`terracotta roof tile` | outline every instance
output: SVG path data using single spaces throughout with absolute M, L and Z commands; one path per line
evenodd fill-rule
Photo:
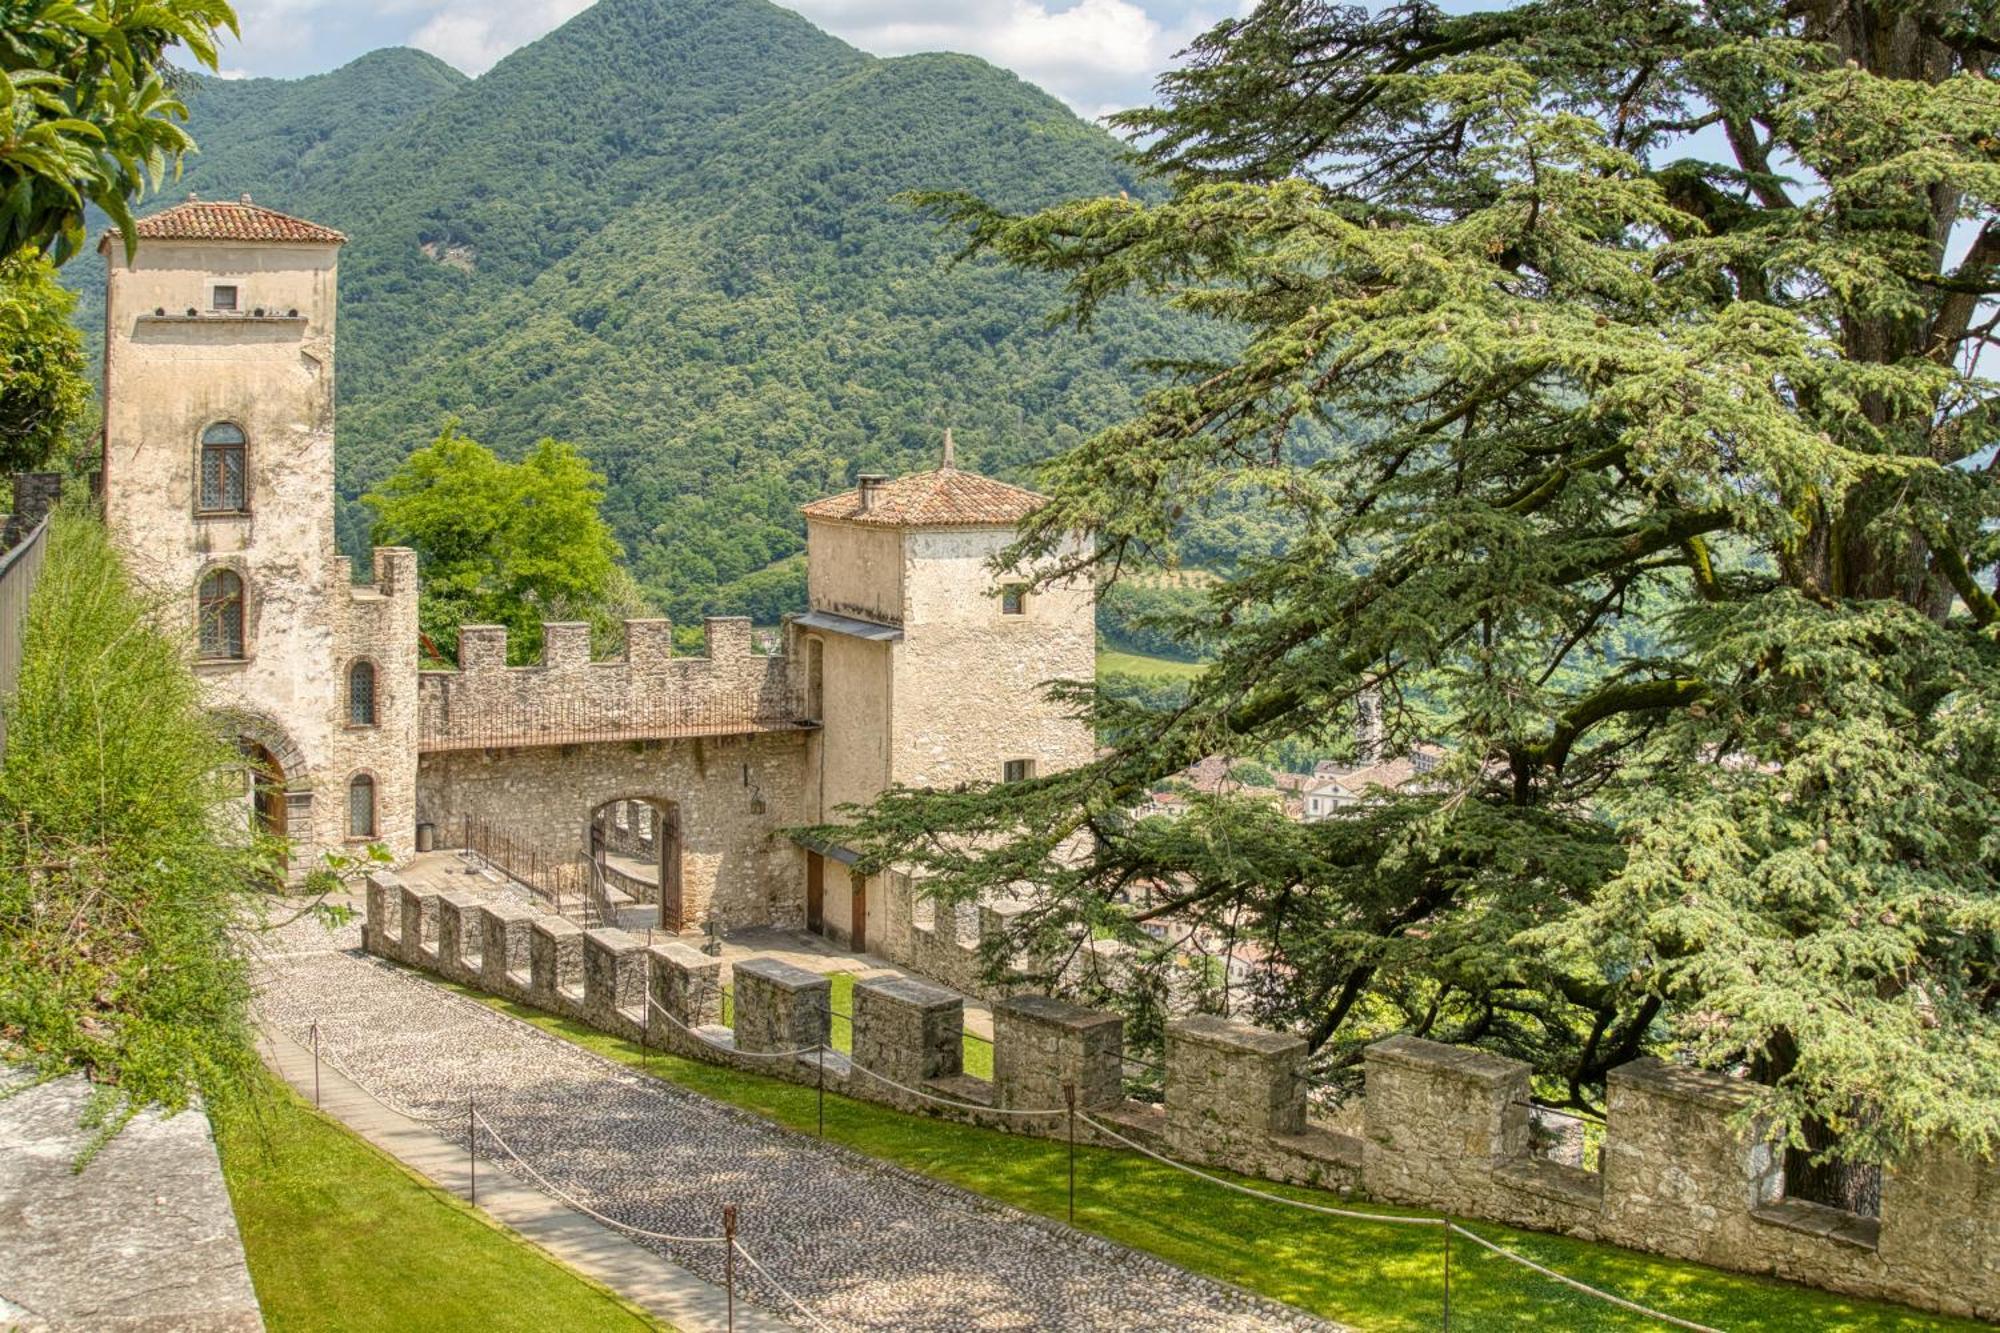
M 803 505 L 802 512 L 808 517 L 887 527 L 949 527 L 1010 526 L 1021 522 L 1047 502 L 1045 496 L 951 466 L 884 481 L 874 488 L 873 499 L 864 511 L 859 488 Z
M 246 196 L 238 202 L 193 199 L 135 220 L 134 231 L 140 239 L 292 242 L 342 244 L 347 240 L 341 232 L 254 204 Z M 106 240 L 120 235 L 116 228 L 106 233 Z

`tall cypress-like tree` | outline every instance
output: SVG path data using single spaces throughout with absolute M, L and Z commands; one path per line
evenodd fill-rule
M 1379 10 L 1271 0 L 1203 37 L 1162 84 L 1163 105 L 1122 118 L 1145 159 L 1174 185 L 1166 202 L 1100 198 L 1013 217 L 963 195 L 926 198 L 982 251 L 1067 278 L 1074 319 L 1136 292 L 1240 331 L 1240 357 L 1174 369 L 1140 414 L 1050 465 L 1052 499 L 1016 552 L 1052 558 L 1065 531 L 1095 530 L 1094 575 L 1170 560 L 1181 519 L 1227 488 L 1256 487 L 1294 526 L 1289 550 L 1222 582 L 1184 632 L 1211 645 L 1215 662 L 1172 713 L 1090 704 L 1117 746 L 1087 768 L 1001 788 L 889 795 L 846 833 L 877 863 L 913 863 L 946 896 L 1003 890 L 1036 899 L 1021 940 L 1051 959 L 1096 927 L 1136 938 L 1134 915 L 1256 943 L 1267 957 L 1253 1001 L 1336 1067 L 1396 1028 L 1529 1057 L 1550 1089 L 1589 1106 L 1607 1069 L 1649 1049 L 1755 1077 L 1779 1132 L 1822 1157 L 1882 1159 L 1938 1135 L 1986 1152 L 2000 1145 L 2000 605 L 1995 598 L 1994 383 L 1981 371 L 2000 287 L 2000 25 L 1990 4 L 1929 0 L 1541 1 L 1459 16 L 1419 2 Z M 1351 735 L 1358 699 L 1379 694 L 1389 747 L 1435 740 L 1450 749 L 1434 780 L 1318 825 L 1291 824 L 1255 800 L 1204 799 L 1176 823 L 1130 817 L 1139 792 L 1197 756 Z M 1311 420 L 1364 433 L 1328 462 L 1301 462 L 1294 442 Z

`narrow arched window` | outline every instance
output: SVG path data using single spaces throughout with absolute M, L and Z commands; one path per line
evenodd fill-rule
M 376 726 L 376 673 L 374 665 L 367 661 L 357 661 L 350 666 L 348 674 L 348 723 L 354 726 Z
M 241 427 L 223 421 L 210 426 L 202 434 L 200 466 L 200 510 L 212 513 L 239 513 L 248 509 L 245 477 L 247 438 Z
M 229 568 L 210 571 L 202 580 L 199 589 L 198 632 L 199 656 L 204 659 L 217 660 L 242 659 L 245 655 L 244 610 L 244 586 L 240 576 Z
M 372 838 L 376 836 L 375 780 L 369 774 L 357 774 L 351 779 L 348 790 L 348 835 L 352 838 Z

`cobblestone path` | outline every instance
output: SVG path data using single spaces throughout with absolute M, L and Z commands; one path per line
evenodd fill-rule
M 845 1330 L 1230 1330 L 1324 1328 L 1325 1324 L 1161 1262 L 789 1131 L 702 1097 L 656 1082 L 358 952 L 358 926 L 331 932 L 307 919 L 265 939 L 259 1006 L 264 1018 L 302 1042 L 317 1020 L 323 1045 L 354 1080 L 397 1109 L 443 1122 L 440 1132 L 463 1143 L 467 1097 L 517 1152 L 559 1188 L 622 1223 L 671 1234 L 717 1235 L 722 1203 L 738 1204 L 741 1242 L 825 1326 Z M 722 1246 L 642 1242 L 712 1282 L 721 1280 Z M 738 1264 L 738 1286 L 764 1309 L 810 1327 L 770 1285 Z

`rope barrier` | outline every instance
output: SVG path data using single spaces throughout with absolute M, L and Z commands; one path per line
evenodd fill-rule
M 733 1242 L 735 1249 L 767 1283 L 775 1289 L 814 1326 L 832 1333 L 832 1327 L 810 1309 L 772 1276 L 766 1268 L 738 1241 Z
M 1446 1218 L 1383 1214 L 1336 1208 L 1300 1201 L 1225 1180 L 1164 1156 L 1104 1125 L 1091 1116 L 1080 1113 L 1078 1118 L 1106 1135 L 1152 1159 L 1225 1188 L 1257 1198 L 1344 1219 L 1408 1225 L 1439 1226 L 1471 1240 L 1490 1251 L 1571 1288 L 1652 1319 L 1697 1333 L 1720 1333 L 1720 1330 L 1658 1311 L 1594 1287 L 1560 1273 L 1497 1244 Z
M 1150 1158 L 1224 1188 L 1254 1197 L 1326 1215 L 1352 1220 L 1432 1227 L 1441 1227 L 1447 1225 L 1443 1217 L 1431 1217 L 1373 1213 L 1308 1203 L 1236 1183 L 1209 1174 L 1165 1156 L 1105 1126 L 1089 1115 L 1079 1112 L 1078 1118 L 1099 1131 Z
M 672 1243 L 725 1243 L 725 1236 L 675 1235 L 648 1230 L 619 1221 L 593 1209 L 557 1187 L 516 1153 L 503 1136 L 475 1109 L 473 1119 L 489 1133 L 507 1155 L 536 1181 L 543 1190 L 576 1210 L 604 1224 L 637 1236 Z
M 1463 1236 L 1490 1251 L 1571 1288 L 1652 1319 L 1697 1333 L 1722 1333 L 1718 1329 L 1664 1313 L 1594 1287 L 1556 1271 L 1492 1242 L 1453 1221 L 1449 1227 L 1453 1233 Z
M 1033 1116 L 1066 1116 L 1067 1108 L 1001 1108 L 968 1101 L 947 1098 L 898 1082 L 850 1060 L 850 1068 L 872 1079 L 926 1100 L 957 1109 L 969 1110 L 998 1115 Z

